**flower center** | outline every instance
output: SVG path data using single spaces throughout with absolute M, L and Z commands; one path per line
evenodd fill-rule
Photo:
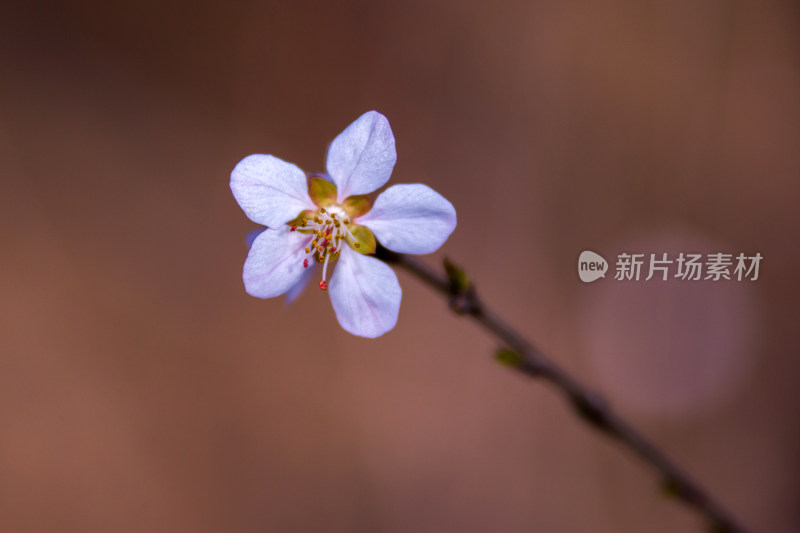
M 329 261 L 338 258 L 341 250 L 342 243 L 346 242 L 357 248 L 361 246 L 349 228 L 351 221 L 346 210 L 341 205 L 331 204 L 326 207 L 321 207 L 314 213 L 312 218 L 303 217 L 299 224 L 290 226 L 292 231 L 310 232 L 313 236 L 309 246 L 305 248 L 306 256 L 303 261 L 303 267 L 308 268 L 310 259 L 323 263 L 322 279 L 319 283 L 319 287 L 323 290 L 327 290 L 326 274 Z

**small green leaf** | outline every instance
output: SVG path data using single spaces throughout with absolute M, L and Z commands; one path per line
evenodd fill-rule
M 337 189 L 334 184 L 320 177 L 312 177 L 309 189 L 309 195 L 315 204 L 322 207 L 335 202 L 337 195 Z
M 717 522 L 713 522 L 708 525 L 707 528 L 708 533 L 731 533 L 734 531 L 730 525 Z
M 665 479 L 660 486 L 662 496 L 669 498 L 678 498 L 678 486 L 676 482 L 672 479 Z
M 456 265 L 447 258 L 444 258 L 444 268 L 453 290 L 457 293 L 463 293 L 468 291 L 471 287 L 471 282 L 464 269 Z
M 375 238 L 371 231 L 366 226 L 354 225 L 350 227 L 350 231 L 356 239 L 356 242 L 352 242 L 348 237 L 348 242 L 355 251 L 365 255 L 374 254 L 377 246 Z
M 516 352 L 512 350 L 506 348 L 498 349 L 495 354 L 495 358 L 502 364 L 512 367 L 519 367 L 523 365 L 523 360 L 521 356 Z
M 356 195 L 348 197 L 344 200 L 343 205 L 351 219 L 366 214 L 371 208 L 372 204 L 370 198 L 366 195 Z

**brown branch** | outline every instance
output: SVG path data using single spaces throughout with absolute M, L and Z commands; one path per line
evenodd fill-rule
M 593 427 L 616 439 L 659 472 L 663 480 L 662 490 L 694 507 L 708 519 L 711 531 L 718 533 L 747 533 L 746 529 L 736 521 L 705 491 L 687 474 L 629 423 L 614 412 L 603 399 L 549 360 L 545 355 L 482 303 L 473 285 L 462 270 L 445 260 L 445 274 L 440 274 L 414 258 L 379 247 L 376 253 L 377 257 L 403 268 L 436 290 L 448 297 L 450 308 L 458 314 L 469 316 L 504 342 L 507 348 L 499 351 L 497 356 L 500 361 L 529 377 L 543 379 L 549 382 L 562 392 L 580 417 Z

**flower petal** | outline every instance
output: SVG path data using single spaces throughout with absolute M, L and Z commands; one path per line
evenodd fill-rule
M 384 116 L 375 111 L 369 111 L 361 116 L 333 140 L 328 151 L 326 164 L 328 173 L 338 188 L 339 202 L 349 196 L 369 193 L 379 188 L 388 181 L 396 161 L 395 140 L 388 121 Z
M 308 187 L 305 174 L 297 166 L 270 155 L 255 154 L 246 157 L 240 161 L 232 171 L 230 184 L 234 197 L 250 219 L 260 224 L 275 228 L 293 219 L 304 209 L 316 209 L 308 194 Z
M 285 297 L 285 302 L 288 307 L 295 299 L 301 295 L 316 270 L 316 264 L 310 264 L 308 268 L 305 268 L 298 282 L 289 289 Z
M 252 296 L 263 298 L 275 297 L 288 291 L 299 282 L 304 273 L 303 260 L 306 256 L 304 249 L 311 240 L 311 236 L 296 232 L 292 232 L 285 226 L 278 229 L 264 231 L 254 241 L 244 265 L 243 278 L 246 290 Z
M 348 247 L 344 247 L 329 287 L 332 304 L 338 320 L 343 329 L 355 335 L 374 339 L 392 329 L 397 321 L 402 294 L 397 278 L 390 267 L 376 258 L 363 255 L 353 251 Z
M 266 228 L 258 228 L 260 229 L 253 230 L 247 233 L 245 239 L 245 244 L 248 250 L 252 247 L 253 243 L 258 236 L 266 230 Z
M 457 222 L 455 209 L 451 203 L 428 186 L 420 184 L 403 184 L 390 187 L 378 196 L 372 209 L 354 222 L 369 227 L 382 245 L 389 249 L 399 253 L 426 254 L 435 251 L 443 244 L 455 228 Z

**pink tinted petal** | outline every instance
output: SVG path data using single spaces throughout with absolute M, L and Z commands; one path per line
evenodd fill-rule
M 356 223 L 367 226 L 383 246 L 398 253 L 424 254 L 431 253 L 440 247 L 456 227 L 456 211 L 452 204 L 428 186 L 420 184 L 393 185 L 378 196 L 373 207 L 369 212 L 355 220 Z
M 291 287 L 286 294 L 285 299 L 286 305 L 290 305 L 295 299 L 301 295 L 316 270 L 316 263 L 309 262 L 309 267 L 304 269 L 305 270 L 298 282 Z
M 232 171 L 230 184 L 234 197 L 250 219 L 260 224 L 275 228 L 297 217 L 302 210 L 315 208 L 308 194 L 308 187 L 305 174 L 296 166 L 270 155 L 255 154 L 246 157 L 240 161 Z
M 311 236 L 291 231 L 285 226 L 278 229 L 264 231 L 254 241 L 244 265 L 243 278 L 246 290 L 252 296 L 263 298 L 275 297 L 288 291 L 299 282 L 304 273 L 303 261 L 306 255 L 304 249 L 310 242 Z
M 343 329 L 355 335 L 374 339 L 392 329 L 397 321 L 402 294 L 397 278 L 391 268 L 376 258 L 360 254 L 346 246 L 342 251 L 329 287 L 332 304 L 338 320 Z
M 369 111 L 361 116 L 334 139 L 329 148 L 327 158 L 327 171 L 338 190 L 338 200 L 342 200 L 348 196 L 369 193 L 379 188 L 388 181 L 396 161 L 395 140 L 387 118 L 375 111 Z

